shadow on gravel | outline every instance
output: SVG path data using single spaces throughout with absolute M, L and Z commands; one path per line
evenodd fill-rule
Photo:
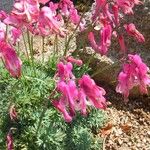
M 134 98 L 130 97 L 128 103 L 126 104 L 123 99 L 123 97 L 119 94 L 118 94 L 113 90 L 112 89 L 107 87 L 106 89 L 105 87 L 107 94 L 107 100 L 111 102 L 111 106 L 112 104 L 114 108 L 115 107 L 118 110 L 122 110 L 132 112 L 130 113 L 134 113 L 135 111 L 135 109 L 140 109 L 138 110 L 142 109 L 145 112 L 150 112 L 150 94 L 149 96 L 147 95 L 142 95 L 136 98 Z

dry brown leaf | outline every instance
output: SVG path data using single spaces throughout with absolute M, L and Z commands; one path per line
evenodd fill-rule
M 131 131 L 132 125 L 128 123 L 121 125 L 120 126 L 123 132 L 128 133 Z
M 112 130 L 113 124 L 112 123 L 108 123 L 105 127 L 101 129 L 101 136 L 104 137 L 110 134 Z

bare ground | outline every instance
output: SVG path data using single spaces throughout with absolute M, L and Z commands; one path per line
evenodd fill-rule
M 142 96 L 138 98 L 134 99 L 132 97 L 126 105 L 123 100 L 123 99 L 112 90 L 108 90 L 109 95 L 108 96 L 108 100 L 110 101 L 110 105 L 106 111 L 109 118 L 109 121 L 104 128 L 103 132 L 102 133 L 104 137 L 104 143 L 103 149 L 106 150 L 150 150 L 150 96 Z

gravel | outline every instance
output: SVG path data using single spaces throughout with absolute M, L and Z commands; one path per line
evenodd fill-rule
M 130 99 L 130 101 L 126 104 L 124 103 L 122 98 L 113 91 L 112 90 L 108 90 L 109 96 L 108 94 L 108 99 L 110 102 L 109 108 L 106 110 L 109 118 L 109 124 L 111 124 L 111 128 L 109 128 L 110 132 L 109 131 L 107 135 L 105 135 L 105 139 L 104 148 L 102 149 L 109 150 L 150 150 L 150 96 L 142 96 L 137 99 Z

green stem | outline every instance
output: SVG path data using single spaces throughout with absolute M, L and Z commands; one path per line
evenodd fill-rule
M 51 93 L 48 100 L 47 98 L 46 101 L 46 102 L 42 112 L 41 113 L 38 125 L 36 132 L 36 137 L 38 133 L 38 132 L 40 129 L 42 122 L 44 116 L 46 111 L 47 111 L 48 107 L 48 104 L 51 98 L 52 100 L 53 98 L 54 93 L 55 95 L 56 89 L 55 87 L 54 89 Z
M 67 42 L 65 46 L 64 56 L 66 56 L 67 52 L 67 51 L 69 47 L 70 42 L 77 30 L 83 17 L 84 17 L 85 12 L 84 12 L 81 17 L 80 20 L 77 25 L 70 37 L 69 37 Z
M 67 42 L 68 36 L 66 34 L 65 39 L 65 47 L 64 56 L 65 56 L 67 52 L 66 53 L 67 49 L 66 46 L 67 48 L 67 44 L 68 40 Z
M 29 54 L 28 52 L 26 43 L 24 34 L 23 33 L 22 31 L 22 35 L 25 48 L 27 58 L 28 58 L 29 63 L 30 63 Z
M 8 25 L 6 25 L 6 30 L 5 39 L 7 42 L 8 30 Z
M 55 38 L 56 46 L 56 52 L 58 56 L 58 48 L 59 50 L 58 45 L 58 36 L 57 34 Z
M 54 44 L 53 49 L 54 47 L 54 52 L 53 56 L 55 56 L 56 52 L 56 36 L 55 34 Z
M 20 43 L 18 41 L 17 46 L 18 55 L 20 55 Z
M 32 35 L 30 40 L 30 34 L 28 29 L 27 31 L 27 36 L 29 47 L 31 59 L 32 67 L 33 68 L 34 76 L 36 76 L 35 66 L 34 62 L 33 49 L 33 37 Z
M 43 35 L 42 38 L 42 64 L 44 61 L 44 49 L 45 51 L 44 47 L 45 49 L 44 45 L 44 41 L 45 39 Z
M 49 63 L 51 63 L 50 57 L 51 58 L 53 58 L 52 59 L 57 57 L 55 56 L 58 56 L 58 51 L 59 51 L 58 44 L 58 36 L 56 34 L 54 41 L 54 48 L 53 46 L 54 50 L 52 57 L 50 56 L 49 57 Z M 57 55 L 56 55 L 56 54 L 57 54 Z

